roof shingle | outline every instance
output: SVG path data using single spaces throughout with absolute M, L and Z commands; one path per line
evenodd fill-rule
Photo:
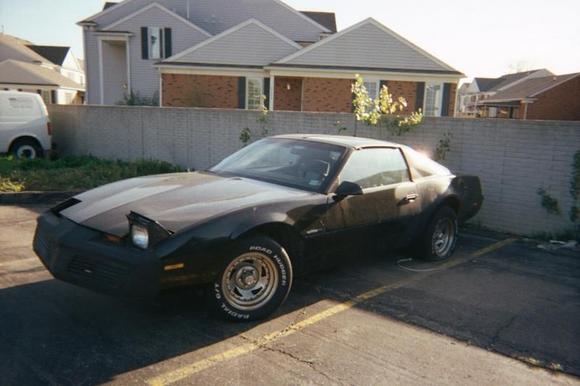
M 499 92 L 489 99 L 482 102 L 485 104 L 496 102 L 513 101 L 531 98 L 553 86 L 567 81 L 575 77 L 580 75 L 580 73 L 573 73 L 564 75 L 535 78 L 528 79 L 504 90 Z
M 310 67 L 314 68 L 325 67 L 334 68 L 379 70 L 433 73 L 441 73 L 457 75 L 463 74 L 413 44 L 372 18 L 369 18 L 320 41 L 274 63 L 275 66 L 300 67 Z
M 68 78 L 65 77 L 56 71 L 38 64 L 24 62 L 16 60 L 5 60 L 0 63 L 0 84 L 28 85 L 35 86 L 47 86 L 60 87 L 80 90 L 84 89 L 81 85 Z
M 304 11 L 300 11 L 301 13 L 325 27 L 333 33 L 337 33 L 337 29 L 336 18 L 335 13 L 331 12 L 324 12 Z
M 71 47 L 59 46 L 50 46 L 30 45 L 26 46 L 31 49 L 51 62 L 57 65 L 62 66 L 63 63 Z

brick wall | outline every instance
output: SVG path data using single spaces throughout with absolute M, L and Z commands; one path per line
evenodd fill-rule
M 288 77 L 275 77 L 274 102 L 274 110 L 285 111 L 301 111 L 302 104 L 301 100 L 302 94 L 302 78 Z M 287 89 L 289 85 L 291 89 Z
M 580 149 L 580 122 L 482 119 L 426 118 L 421 126 L 402 136 L 393 136 L 389 131 L 357 123 L 353 114 L 286 112 L 273 111 L 269 115 L 266 125 L 269 135 L 288 133 L 314 133 L 337 134 L 336 122 L 347 129 L 344 134 L 390 140 L 409 145 L 433 155 L 444 134 L 450 133 L 450 149 L 442 163 L 458 174 L 472 174 L 481 177 L 485 199 L 482 210 L 472 221 L 493 229 L 523 234 L 556 231 L 571 228 L 569 213 L 572 201 L 569 191 L 574 153 Z M 264 128 L 257 122 L 260 112 L 243 110 L 154 108 L 149 107 L 48 105 L 54 133 L 53 140 L 61 154 L 89 154 L 108 159 L 158 159 L 197 169 L 207 168 L 243 146 L 238 137 L 242 128 L 250 128 L 255 140 Z M 558 201 L 562 214 L 548 214 L 540 203 L 537 188 L 543 188 Z
M 352 97 L 351 86 L 352 80 L 346 79 L 318 78 L 304 78 L 303 83 L 303 111 L 318 112 L 352 112 Z
M 222 108 L 238 108 L 238 77 L 220 76 L 193 75 L 177 74 L 163 74 L 162 102 L 163 106 L 172 107 L 199 107 Z
M 576 120 L 580 120 L 580 75 L 574 79 L 553 88 L 539 95 L 536 101 L 528 105 L 527 119 L 541 119 Z M 524 111 L 524 106 L 522 105 L 519 112 L 520 117 L 523 117 Z
M 387 86 L 390 92 L 394 98 L 403 97 L 406 99 L 408 104 L 406 109 L 403 110 L 403 113 L 410 113 L 415 111 L 420 107 L 422 110 L 422 106 L 416 106 L 417 82 L 403 81 L 387 81 Z

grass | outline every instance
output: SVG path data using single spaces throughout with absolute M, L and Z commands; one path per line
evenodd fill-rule
M 178 172 L 182 169 L 166 162 L 150 160 L 143 160 L 131 162 L 102 160 L 91 156 L 66 156 L 55 160 L 40 159 L 30 160 L 20 160 L 9 157 L 0 157 L 0 192 L 43 191 L 64 191 L 87 190 L 108 183 L 128 178 L 146 175 Z

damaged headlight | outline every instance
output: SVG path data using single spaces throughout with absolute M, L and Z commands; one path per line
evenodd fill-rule
M 133 245 L 141 249 L 146 249 L 171 236 L 171 232 L 167 230 L 157 222 L 134 212 L 131 212 L 127 217 L 129 221 L 130 229 L 130 237 Z

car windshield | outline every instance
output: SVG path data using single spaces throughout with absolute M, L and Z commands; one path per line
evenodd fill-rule
M 257 179 L 310 191 L 320 191 L 334 175 L 341 159 L 345 152 L 345 148 L 340 146 L 309 141 L 279 138 L 271 138 L 258 141 L 244 148 L 228 157 L 209 170 L 219 174 L 228 174 Z

